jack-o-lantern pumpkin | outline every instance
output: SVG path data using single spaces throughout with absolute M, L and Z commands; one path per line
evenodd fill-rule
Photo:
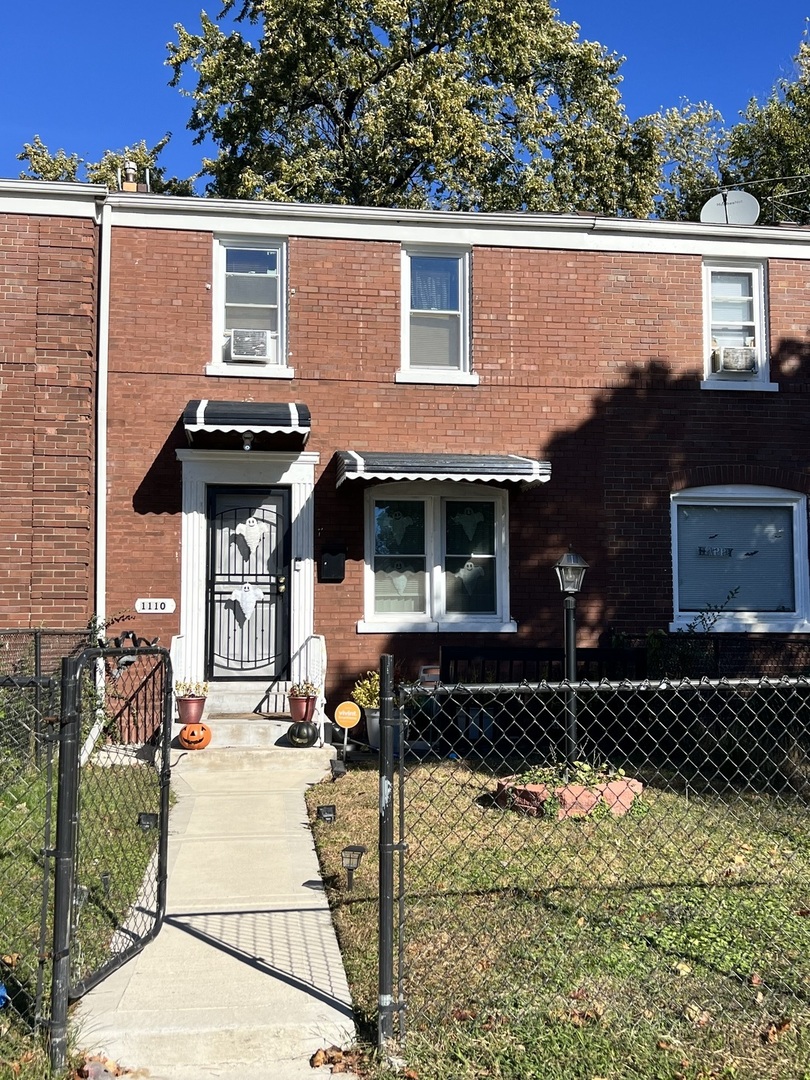
M 287 736 L 289 741 L 293 746 L 300 747 L 309 747 L 314 745 L 319 736 L 319 730 L 317 725 L 310 721 L 300 721 L 291 723 Z
M 204 748 L 211 742 L 211 730 L 206 724 L 199 722 L 185 725 L 180 731 L 178 739 L 182 747 L 189 750 L 196 750 Z

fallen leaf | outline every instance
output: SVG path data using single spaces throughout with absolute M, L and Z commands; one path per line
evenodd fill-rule
M 790 1019 L 785 1018 L 778 1022 L 769 1024 L 767 1028 L 760 1033 L 760 1038 L 764 1043 L 769 1044 L 776 1042 L 780 1035 L 784 1033 L 791 1025 Z
M 15 968 L 20 958 L 20 954 L 15 952 L 16 953 L 6 954 L 0 957 L 0 961 L 7 966 L 11 968 Z
M 313 1068 L 318 1068 L 326 1064 L 327 1058 L 324 1049 L 319 1049 L 310 1057 L 310 1066 Z
M 664 1051 L 674 1051 L 676 1048 L 670 1043 L 662 1039 L 657 1042 L 657 1049 Z
M 750 977 L 750 985 L 757 986 L 761 985 L 762 981 L 761 977 L 758 974 L 754 973 Z
M 476 1012 L 471 1010 L 463 1010 L 459 1009 L 452 1012 L 452 1018 L 457 1021 L 462 1022 L 473 1020 L 476 1018 Z
M 681 976 L 685 976 L 691 974 L 692 970 L 691 966 L 684 961 L 680 961 L 674 966 L 674 970 L 677 974 Z

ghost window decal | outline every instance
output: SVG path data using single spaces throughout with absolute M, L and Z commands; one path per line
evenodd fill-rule
M 398 509 L 392 511 L 385 509 L 380 517 L 380 526 L 389 528 L 394 536 L 398 545 L 401 545 L 404 537 L 407 531 L 414 523 L 414 519 L 404 514 Z
M 233 601 L 241 608 L 245 621 L 249 621 L 255 610 L 256 605 L 262 598 L 264 594 L 262 590 L 256 585 L 252 584 L 246 582 L 241 586 L 233 590 L 229 598 Z
M 464 532 L 468 540 L 472 540 L 479 526 L 485 519 L 483 514 L 479 510 L 475 510 L 470 506 L 466 506 L 463 511 L 452 516 L 452 523 L 460 527 Z
M 235 533 L 237 536 L 242 537 L 249 550 L 251 556 L 254 555 L 259 546 L 269 530 L 267 523 L 258 520 L 255 516 L 251 516 L 244 522 L 236 526 Z
M 460 570 L 455 573 L 455 577 L 460 581 L 466 593 L 469 595 L 474 592 L 484 576 L 484 570 L 482 566 L 477 565 L 471 560 L 467 560 Z

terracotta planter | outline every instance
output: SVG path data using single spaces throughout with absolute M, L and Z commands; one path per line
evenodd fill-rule
M 206 699 L 205 697 L 192 697 L 177 697 L 176 700 L 180 722 L 182 725 L 195 724 L 201 720 L 204 711 Z
M 588 786 L 573 784 L 551 787 L 545 784 L 521 784 L 517 777 L 507 777 L 497 782 L 495 800 L 499 806 L 521 812 L 529 816 L 543 816 L 546 812 L 545 804 L 553 797 L 557 820 L 588 816 L 598 805 L 605 803 L 613 816 L 624 816 L 644 789 L 642 783 L 634 779 L 622 778 L 605 783 Z
M 306 722 L 311 721 L 314 715 L 317 701 L 316 697 L 307 697 L 305 698 L 288 696 L 290 714 L 293 722 Z

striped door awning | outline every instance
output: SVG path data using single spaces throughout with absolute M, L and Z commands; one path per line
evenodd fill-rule
M 216 432 L 290 434 L 301 436 L 304 443 L 309 436 L 311 427 L 311 415 L 308 406 L 298 403 L 212 401 L 208 399 L 196 399 L 188 402 L 183 413 L 183 424 L 190 442 L 194 433 L 203 432 Z
M 548 482 L 551 475 L 550 463 L 517 455 L 491 455 L 441 454 L 339 451 L 337 455 L 337 486 L 348 480 L 356 479 L 403 480 L 505 481 L 527 484 Z

